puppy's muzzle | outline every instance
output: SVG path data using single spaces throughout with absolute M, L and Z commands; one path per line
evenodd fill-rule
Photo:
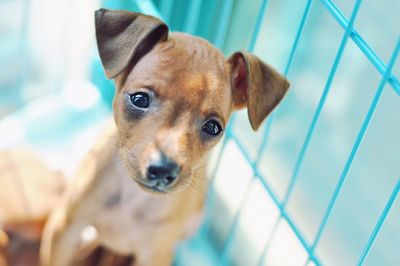
M 153 190 L 161 192 L 165 192 L 166 190 L 174 184 L 181 170 L 178 164 L 172 160 L 164 156 L 159 160 L 155 161 L 151 161 L 147 169 L 146 180 L 144 185 Z

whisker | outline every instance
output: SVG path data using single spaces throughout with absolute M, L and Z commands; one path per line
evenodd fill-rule
M 209 181 L 209 177 L 208 179 L 205 175 L 204 177 L 201 173 L 195 173 L 191 175 L 193 176 L 192 177 L 196 179 L 205 181 Z
M 121 159 L 117 159 L 113 161 L 109 164 L 108 163 L 108 167 L 109 167 L 116 165 L 124 163 L 123 162 L 123 160 Z
M 199 176 L 193 176 L 193 179 L 195 179 L 199 181 L 208 182 L 209 182 L 209 179 Z
M 193 188 L 198 191 L 201 193 L 199 194 L 202 194 L 205 199 L 208 200 L 208 196 L 206 192 L 195 182 L 193 181 L 195 180 L 191 180 L 191 182 L 190 182 Z
M 192 170 L 193 172 L 196 171 L 200 170 L 206 167 L 207 165 L 208 164 L 205 164 L 201 165 L 197 167 Z
M 194 183 L 191 182 L 189 183 L 190 187 L 191 187 L 196 191 L 200 193 L 205 199 L 206 197 L 206 196 L 203 192 L 198 189 L 199 188 L 195 186 Z
M 116 136 L 114 136 L 108 139 L 108 143 L 117 147 L 120 147 L 121 146 L 119 138 Z

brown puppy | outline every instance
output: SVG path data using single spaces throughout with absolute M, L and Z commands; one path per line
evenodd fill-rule
M 199 223 L 205 197 L 194 188 L 195 184 L 205 191 L 207 183 L 198 181 L 204 180 L 207 155 L 221 138 L 232 111 L 247 106 L 251 125 L 256 130 L 285 94 L 289 85 L 285 78 L 253 55 L 245 52 L 237 52 L 227 59 L 214 47 L 203 39 L 180 33 L 169 34 L 167 26 L 156 18 L 136 13 L 101 9 L 95 13 L 97 42 L 101 59 L 108 77 L 115 79 L 117 89 L 113 104 L 115 127 L 111 125 L 82 164 L 63 204 L 53 214 L 45 229 L 41 254 L 43 264 L 56 266 L 69 265 L 79 246 L 80 233 L 85 226 L 92 225 L 97 229 L 99 241 L 116 252 L 135 255 L 135 265 L 171 265 L 174 247 L 178 241 L 190 235 Z

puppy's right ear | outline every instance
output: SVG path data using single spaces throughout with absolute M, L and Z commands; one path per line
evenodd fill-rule
M 233 100 L 233 105 L 234 109 L 239 109 L 247 106 L 249 119 L 251 125 L 254 130 L 258 129 L 263 121 L 281 101 L 285 95 L 289 87 L 289 83 L 284 76 L 280 74 L 270 66 L 266 64 L 256 56 L 247 52 L 235 52 L 228 60 L 231 66 L 231 76 Z
M 168 38 L 168 29 L 167 25 L 157 18 L 134 12 L 100 9 L 95 12 L 95 23 L 97 44 L 101 60 L 108 78 L 115 78 L 131 63 L 136 63 L 139 59 L 153 48 L 155 44 Z

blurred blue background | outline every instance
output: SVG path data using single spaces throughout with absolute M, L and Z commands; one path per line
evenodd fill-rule
M 195 0 L 107 0 L 103 1 L 51 0 L 0 0 L 0 148 L 29 145 L 39 152 L 50 167 L 60 169 L 71 177 L 76 165 L 96 138 L 100 124 L 110 116 L 114 83 L 105 79 L 94 42 L 93 10 L 102 7 L 144 12 L 164 19 L 173 31 L 185 31 L 208 39 L 228 56 L 236 50 L 248 49 L 286 75 L 291 84 L 290 93 L 257 133 L 251 132 L 245 111 L 239 112 L 230 125 L 225 139 L 213 155 L 209 169 L 211 181 L 205 222 L 197 237 L 178 247 L 176 265 L 400 265 L 400 201 L 397 196 L 400 188 L 400 63 L 397 57 L 400 47 L 400 1 L 309 0 L 221 0 L 217 1 Z

